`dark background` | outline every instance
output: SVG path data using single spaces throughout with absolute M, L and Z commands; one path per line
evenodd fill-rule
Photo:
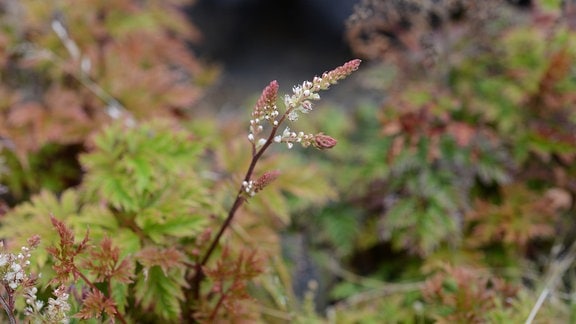
M 289 92 L 292 86 L 338 66 L 353 58 L 343 36 L 346 19 L 351 15 L 356 0 L 201 0 L 189 8 L 188 13 L 192 23 L 201 31 L 204 40 L 192 46 L 196 55 L 204 61 L 220 65 L 222 69 L 222 74 L 217 85 L 207 93 L 202 105 L 211 110 L 235 110 L 246 103 L 246 98 L 251 95 L 257 95 L 271 80 L 278 80 L 282 94 Z

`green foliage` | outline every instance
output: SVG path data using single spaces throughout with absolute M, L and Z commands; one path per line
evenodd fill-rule
M 62 1 L 56 21 L 50 2 L 22 1 L 19 6 L 28 14 L 19 22 L 1 19 L 0 48 L 10 49 L 0 55 L 0 190 L 8 190 L 0 209 L 0 235 L 9 249 L 27 245 L 26 239 L 39 235 L 42 239 L 28 269 L 38 274 L 39 296 L 68 297 L 74 322 L 179 322 L 378 323 L 520 323 L 536 312 L 536 322 L 564 322 L 574 319 L 573 292 L 573 249 L 576 145 L 574 105 L 576 48 L 574 27 L 567 21 L 572 11 L 559 12 L 559 1 L 539 1 L 529 14 L 504 5 L 502 1 L 461 2 L 458 22 L 446 2 L 414 1 L 363 1 L 361 7 L 374 9 L 349 25 L 351 36 L 367 30 L 385 31 L 379 37 L 351 40 L 351 45 L 375 62 L 356 80 L 373 88 L 368 95 L 353 89 L 345 100 L 314 105 L 314 114 L 296 121 L 297 113 L 309 112 L 318 94 L 359 67 L 355 60 L 295 88 L 278 110 L 278 84 L 273 80 L 256 101 L 247 137 L 247 117 L 219 121 L 213 116 L 188 118 L 188 110 L 216 72 L 200 65 L 184 46 L 198 36 L 174 8 L 185 1 L 119 1 Z M 411 4 L 421 11 L 405 12 L 393 4 Z M 387 33 L 399 17 L 409 23 Z M 428 14 L 438 15 L 440 26 L 431 26 Z M 2 299 L 14 296 L 4 281 Z M 47 310 L 38 309 L 35 319 L 47 319 Z M 361 24 L 376 24 L 378 28 L 358 29 Z M 10 13 L 0 4 L 2 18 Z M 312 151 L 306 146 L 332 150 Z M 308 133 L 313 128 L 327 134 Z M 549 296 L 541 306 L 539 296 Z
M 134 0 L 108 1 L 65 1 L 56 4 L 33 1 L 8 2 L 0 4 L 0 127 L 2 156 L 9 156 L 10 173 L 0 179 L 9 187 L 14 198 L 24 200 L 31 194 L 47 188 L 60 191 L 77 183 L 81 172 L 78 167 L 77 158 L 88 138 L 93 132 L 109 122 L 120 117 L 137 120 L 160 116 L 173 119 L 182 119 L 217 74 L 217 69 L 206 67 L 194 57 L 187 44 L 198 39 L 199 34 L 180 11 L 187 1 L 148 1 L 144 4 Z
M 11 210 L 0 228 L 0 234 L 7 238 L 9 244 L 17 244 L 27 233 L 43 233 L 43 251 L 34 267 L 36 271 L 45 274 L 42 284 L 48 289 L 54 284 L 67 285 L 81 290 L 70 303 L 76 318 L 83 320 L 98 319 L 125 322 L 127 318 L 146 321 L 216 320 L 222 318 L 257 318 L 253 308 L 245 305 L 244 300 L 249 300 L 248 284 L 264 272 L 259 255 L 253 250 L 249 252 L 240 246 L 220 251 L 220 241 L 241 205 L 279 176 L 279 172 L 267 172 L 251 181 L 256 166 L 268 145 L 272 144 L 279 126 L 276 122 L 265 146 L 252 146 L 252 157 L 245 157 L 246 148 L 238 151 L 237 157 L 248 159 L 243 163 L 229 167 L 235 173 L 238 167 L 248 168 L 245 179 L 223 223 L 220 217 L 230 197 L 230 189 L 224 184 L 229 180 L 213 177 L 219 166 L 228 162 L 230 153 L 241 144 L 236 135 L 230 141 L 218 130 L 209 131 L 195 123 L 187 125 L 173 119 L 157 118 L 150 121 L 138 121 L 125 117 L 106 125 L 86 141 L 86 150 L 78 158 L 83 173 L 81 184 L 58 193 L 45 190 Z M 259 167 L 291 167 L 286 179 L 277 181 L 278 189 L 270 191 L 269 200 L 255 200 L 254 206 L 242 212 L 243 220 L 234 228 L 250 229 L 250 236 L 257 232 L 254 223 L 264 212 L 271 216 L 268 223 L 258 224 L 263 230 L 251 244 L 259 244 L 264 240 L 277 238 L 273 231 L 278 226 L 277 219 L 289 224 L 288 204 L 297 198 L 307 196 L 297 209 L 327 201 L 333 194 L 329 184 L 318 177 L 318 172 L 296 159 L 288 160 L 277 158 L 262 158 Z M 324 90 L 356 69 L 360 61 L 352 61 L 314 80 Z M 310 144 L 322 150 L 333 146 L 334 140 L 321 133 L 309 138 Z M 287 118 L 303 99 L 294 94 L 294 106 L 288 106 L 280 122 Z M 221 140 L 211 152 L 204 147 L 210 137 Z M 77 232 L 86 233 L 81 243 L 74 240 Z M 207 138 L 206 143 L 194 133 L 194 129 Z M 232 241 L 246 238 L 239 235 L 227 239 Z M 211 258 L 219 257 L 214 266 L 208 262 Z M 273 253 L 274 242 L 266 253 Z M 256 189 L 251 193 L 248 181 Z M 294 139 L 287 137 L 283 141 L 289 143 Z
M 125 310 L 135 307 L 131 304 L 132 297 L 141 309 L 152 309 L 154 314 L 162 318 L 173 321 L 181 315 L 181 303 L 184 298 L 183 288 L 185 271 L 182 267 L 183 258 L 173 259 L 175 266 L 168 266 L 168 262 L 150 263 L 151 254 L 142 254 L 144 246 L 153 242 L 161 246 L 178 246 L 180 239 L 193 237 L 207 226 L 209 213 L 216 211 L 209 202 L 209 182 L 197 175 L 192 166 L 198 164 L 204 146 L 185 129 L 176 129 L 174 124 L 163 120 L 158 120 L 136 127 L 126 126 L 122 123 L 112 124 L 95 137 L 92 148 L 80 158 L 85 173 L 82 185 L 65 191 L 58 196 L 48 191 L 44 191 L 11 211 L 0 229 L 0 235 L 11 238 L 10 244 L 18 244 L 20 239 L 31 233 L 42 235 L 42 247 L 48 247 L 57 242 L 59 236 L 50 225 L 50 214 L 71 225 L 71 230 L 82 233 L 88 230 L 91 238 L 102 242 L 97 250 L 91 249 L 80 266 L 94 282 L 111 283 L 110 297 L 119 308 Z M 33 268 L 44 275 L 42 280 L 48 282 L 52 278 L 51 262 L 45 250 L 40 250 Z M 127 267 L 135 261 L 128 258 L 139 252 L 136 261 L 145 268 L 138 271 L 133 267 Z M 109 297 L 92 295 L 94 305 L 103 305 Z M 80 312 L 88 319 L 97 313 Z M 136 278 L 134 286 L 126 286 L 132 277 Z
M 22 200 L 29 198 L 30 194 L 38 192 L 43 189 L 58 192 L 76 184 L 81 175 L 81 171 L 77 160 L 68 157 L 77 155 L 79 148 L 77 145 L 62 145 L 48 144 L 42 147 L 36 152 L 28 154 L 26 163 L 22 163 L 18 158 L 14 151 L 0 145 L 0 153 L 4 161 L 3 165 L 5 172 L 0 172 L 0 178 L 3 184 L 9 189 L 11 194 L 15 199 Z
M 162 242 L 165 236 L 181 237 L 201 231 L 206 220 L 206 213 L 210 213 L 208 195 L 205 182 L 189 167 L 197 163 L 202 144 L 190 138 L 190 134 L 183 130 L 168 131 L 173 126 L 169 123 L 155 122 L 150 125 L 128 128 L 116 125 L 106 129 L 94 141 L 95 150 L 80 159 L 86 172 L 84 184 L 87 195 L 105 202 L 123 214 L 119 222 L 134 222 L 147 237 L 158 243 Z
M 339 256 L 336 261 L 339 267 L 356 271 L 375 281 L 433 281 L 435 271 L 449 264 L 456 268 L 445 273 L 446 286 L 437 290 L 437 296 L 432 299 L 425 289 L 408 304 L 408 294 L 349 305 L 347 301 L 367 295 L 369 290 L 332 265 L 326 266 L 337 283 L 333 287 L 331 300 L 342 300 L 341 307 L 330 320 L 348 319 L 352 322 L 473 322 L 475 317 L 481 322 L 523 322 L 533 310 L 539 291 L 520 285 L 522 281 L 545 280 L 539 269 L 546 268 L 551 247 L 561 249 L 573 241 L 573 222 L 567 219 L 574 211 L 573 165 L 576 145 L 574 134 L 574 30 L 560 15 L 559 2 L 537 2 L 529 16 L 491 0 L 485 6 L 493 6 L 489 15 L 481 16 L 482 10 L 465 11 L 476 4 L 463 4 L 460 21 L 451 23 L 438 7 L 425 7 L 426 1 L 399 1 L 423 9 L 412 13 L 390 3 L 365 0 L 358 8 L 348 27 L 354 49 L 376 62 L 362 80 L 383 91 L 382 102 L 340 113 L 329 120 L 343 150 L 330 152 L 331 162 L 324 165 L 333 172 L 339 200 L 319 210 L 312 209 L 298 219 L 294 229 L 308 231 L 313 246 L 326 254 Z M 540 309 L 541 321 L 564 321 L 571 316 L 566 310 L 570 301 L 554 300 Z M 441 28 L 427 26 L 426 10 L 431 10 L 440 17 Z M 390 84 L 388 74 L 375 81 L 379 71 L 396 72 L 397 82 Z M 488 273 L 477 273 L 466 279 L 464 268 L 493 270 Z M 389 305 L 392 311 L 388 317 L 376 317 L 386 308 L 380 304 Z M 506 284 L 518 290 L 511 299 L 507 299 Z M 348 228 L 348 235 L 333 236 L 334 229 Z M 470 286 L 470 282 L 478 282 L 477 275 L 484 278 L 486 285 Z M 396 23 L 400 18 L 410 22 L 399 29 Z M 429 48 L 422 44 L 431 39 L 438 41 Z M 318 223 L 309 214 L 320 214 Z M 571 289 L 568 283 L 556 289 Z M 476 304 L 465 304 L 465 300 L 475 300 Z M 428 52 L 437 53 L 437 57 L 428 57 Z M 436 65 L 430 65 L 429 59 L 436 59 Z
M 175 269 L 171 270 L 167 273 L 163 272 L 160 266 L 154 266 L 138 277 L 134 289 L 134 295 L 137 303 L 141 305 L 144 309 L 150 309 L 162 319 L 168 321 L 173 322 L 177 320 L 181 314 L 181 309 L 180 302 L 185 299 L 181 288 L 185 283 L 182 269 Z

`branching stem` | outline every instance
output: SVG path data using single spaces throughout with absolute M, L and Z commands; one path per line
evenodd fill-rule
M 200 268 L 205 265 L 214 251 L 220 240 L 223 234 L 230 225 L 233 219 L 235 214 L 241 205 L 245 202 L 246 198 L 244 194 L 244 188 L 241 184 L 234 202 L 228 213 L 227 217 L 218 232 L 204 256 L 199 263 Z M 292 109 L 288 109 L 279 120 L 277 125 L 273 127 L 266 141 L 262 146 L 253 156 L 244 178 L 245 182 L 250 180 L 258 162 L 266 150 L 273 142 L 279 127 L 285 119 Z
M 235 215 L 238 210 L 246 200 L 243 186 L 241 185 L 239 189 L 234 202 L 228 212 L 227 216 L 203 257 L 194 266 L 195 273 L 191 281 L 191 292 L 193 300 L 198 300 L 200 296 L 200 285 L 205 276 L 203 268 L 207 263 L 218 245 L 223 234 L 229 227 Z M 276 125 L 272 129 L 265 143 L 257 151 L 253 145 L 252 159 L 244 177 L 244 181 L 249 181 L 253 175 L 256 165 L 264 153 L 273 142 L 279 128 L 282 123 L 291 111 L 293 108 L 289 108 L 281 117 Z
M 0 295 L 0 302 L 2 306 L 5 310 L 10 324 L 16 324 L 16 319 L 15 321 L 14 315 L 8 303 L 3 296 Z

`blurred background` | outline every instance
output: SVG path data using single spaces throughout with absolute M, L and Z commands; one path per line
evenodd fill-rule
M 257 93 L 270 81 L 278 79 L 282 90 L 289 91 L 295 85 L 342 64 L 354 57 L 344 37 L 345 21 L 351 15 L 357 0 L 339 0 L 335 1 L 321 0 L 307 1 L 299 0 L 262 1 L 256 0 L 199 0 L 187 10 L 191 20 L 202 32 L 202 39 L 191 46 L 201 59 L 220 65 L 222 69 L 222 74 L 216 87 L 210 90 L 202 104 L 210 109 L 234 109 L 243 104 L 247 94 Z
M 363 59 L 359 70 L 322 93 L 312 112 L 287 125 L 292 131 L 333 136 L 339 143 L 330 150 L 272 144 L 257 165 L 255 177 L 274 169 L 282 174 L 240 209 L 224 241 L 230 257 L 212 261 L 236 261 L 252 250 L 262 254 L 266 269 L 241 282 L 249 294 L 234 311 L 212 312 L 219 291 L 212 277 L 194 303 L 177 294 L 188 289 L 182 284 L 185 270 L 157 276 L 172 283 L 172 295 L 149 283 L 140 271 L 134 271 L 135 285 L 122 285 L 126 313 L 142 322 L 179 322 L 182 308 L 200 304 L 194 311 L 217 314 L 224 322 L 246 317 L 269 323 L 576 323 L 576 221 L 576 44 L 576 5 L 574 0 L 292 0 L 164 0 L 74 1 L 0 0 L 0 235 L 10 245 L 21 246 L 30 235 L 40 233 L 48 244 L 57 239 L 45 217 L 52 212 L 78 232 L 88 227 L 96 240 L 108 235 L 141 270 L 143 249 L 175 249 L 193 261 L 222 222 L 253 156 L 248 138 L 250 114 L 263 88 L 273 80 L 280 82 L 279 101 L 296 85 L 356 58 Z M 52 273 L 48 254 L 41 252 L 35 270 Z M 167 298 L 137 303 L 142 291 Z M 229 272 L 222 280 L 227 284 L 239 279 Z

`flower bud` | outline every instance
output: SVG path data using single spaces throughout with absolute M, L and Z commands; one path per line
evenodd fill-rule
M 254 191 L 257 192 L 262 190 L 263 189 L 277 178 L 280 174 L 281 173 L 277 170 L 271 170 L 273 171 L 268 171 L 266 172 L 254 182 Z
M 333 147 L 337 144 L 337 140 L 329 136 L 322 133 L 318 133 L 320 134 L 315 135 L 314 139 L 313 146 L 319 149 L 329 149 Z

